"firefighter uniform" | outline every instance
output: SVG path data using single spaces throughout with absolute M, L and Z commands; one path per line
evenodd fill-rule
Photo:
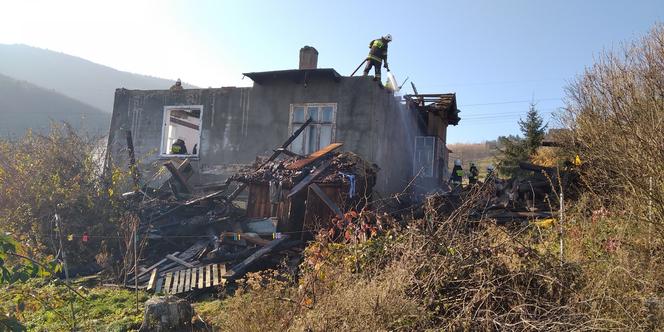
M 372 67 L 374 67 L 375 75 L 375 80 L 381 80 L 381 65 L 384 60 L 385 62 L 385 68 L 389 68 L 387 62 L 387 53 L 389 40 L 386 40 L 385 37 L 381 37 L 381 38 L 373 40 L 369 45 L 370 51 L 368 56 L 367 56 L 365 69 L 364 70 L 364 75 L 367 76 Z

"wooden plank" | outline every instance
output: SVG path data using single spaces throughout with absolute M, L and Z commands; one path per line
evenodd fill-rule
M 177 293 L 180 293 L 184 292 L 184 287 L 186 279 L 186 270 L 180 270 L 179 273 L 180 278 L 179 279 L 179 284 L 177 289 Z
M 165 283 L 163 286 L 163 293 L 167 294 L 170 293 L 170 288 L 172 280 L 172 273 L 167 273 L 165 279 Z
M 223 277 L 226 273 L 226 271 L 225 264 L 219 264 L 220 282 L 220 284 L 224 285 L 225 283 L 225 279 Z
M 164 278 L 158 278 L 157 281 L 155 289 L 155 293 L 160 293 L 162 291 L 163 281 L 164 283 Z
M 147 269 L 137 275 L 139 276 L 135 277 L 140 279 L 141 277 L 149 272 L 154 269 L 158 267 L 162 264 L 169 260 L 167 258 L 163 258 L 163 259 L 149 267 Z M 180 253 L 181 252 L 177 251 L 171 254 L 174 256 L 180 254 Z M 129 282 L 133 281 L 133 279 L 130 279 Z
M 172 294 L 176 294 L 177 292 L 178 287 L 179 283 L 179 271 L 175 271 L 177 272 L 173 272 L 173 283 L 172 285 L 169 293 Z
M 224 276 L 226 278 L 235 279 L 241 276 L 246 272 L 247 268 L 264 255 L 270 252 L 280 244 L 287 239 L 288 239 L 288 235 L 282 235 L 282 237 L 274 240 L 250 256 L 248 258 L 232 267 L 231 270 L 226 272 Z
M 190 290 L 196 289 L 197 287 L 197 268 L 193 268 L 194 269 L 191 269 L 190 288 Z
M 187 181 L 184 177 L 173 164 L 169 161 L 163 164 L 166 168 L 171 174 L 173 179 L 175 179 L 178 184 L 180 185 L 183 190 L 190 194 L 194 192 L 193 188 Z
M 319 150 L 312 153 L 305 158 L 296 161 L 287 166 L 286 168 L 292 170 L 297 170 L 302 168 L 312 163 L 328 154 L 333 151 L 341 147 L 344 143 L 333 143 Z
M 166 256 L 166 258 L 175 262 L 179 264 L 189 268 L 193 268 L 195 266 L 185 261 L 184 260 L 169 254 L 169 255 Z
M 323 202 L 335 213 L 339 219 L 343 220 L 344 217 L 342 212 L 340 208 L 330 199 L 316 183 L 312 183 L 309 187 L 310 188 L 314 191 Z
M 204 268 L 202 265 L 200 268 L 199 266 L 198 273 L 199 278 L 198 281 L 198 289 L 202 289 L 205 288 L 204 281 Z
M 155 285 L 157 277 L 158 271 L 158 269 L 155 269 L 153 270 L 148 283 L 147 290 L 152 290 Z
M 184 291 L 187 292 L 191 290 L 190 281 L 191 283 L 191 269 L 187 269 L 185 275 L 185 280 Z
M 211 265 L 208 265 L 204 268 L 206 268 L 206 284 L 205 282 L 206 288 L 212 286 L 212 272 Z
M 322 164 L 313 172 L 308 175 L 296 185 L 292 188 L 287 197 L 289 199 L 300 191 L 306 187 L 318 176 L 331 164 L 330 159 Z
M 213 264 L 212 266 L 213 274 L 213 286 L 217 286 L 219 283 L 219 275 L 218 266 L 217 264 Z

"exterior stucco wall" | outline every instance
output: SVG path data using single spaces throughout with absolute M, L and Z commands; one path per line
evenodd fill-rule
M 268 155 L 289 136 L 290 105 L 298 103 L 337 103 L 336 132 L 333 141 L 344 143 L 343 150 L 357 153 L 380 167 L 377 190 L 384 193 L 400 192 L 412 178 L 413 140 L 423 126 L 415 113 L 407 111 L 394 96 L 368 77 L 343 77 L 338 81 L 322 78 L 308 81 L 304 84 L 285 79 L 276 78 L 250 88 L 192 89 L 179 92 L 171 92 L 167 90 L 116 90 L 114 109 L 109 136 L 109 151 L 115 164 L 122 166 L 127 164 L 125 130 L 132 130 L 136 155 L 140 162 L 139 168 L 146 180 L 166 161 L 159 156 L 164 106 L 179 105 L 203 105 L 201 136 L 198 159 L 191 160 L 196 174 L 192 180 L 194 184 L 221 181 L 234 172 L 233 165 L 252 163 L 258 155 Z

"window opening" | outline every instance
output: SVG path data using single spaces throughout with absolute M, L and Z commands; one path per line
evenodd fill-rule
M 186 106 L 164 106 L 164 116 L 162 136 L 161 151 L 161 156 L 197 156 L 200 149 L 200 142 L 203 105 L 190 105 Z
M 413 172 L 414 176 L 429 177 L 435 177 L 435 161 L 436 137 L 432 136 L 416 136 L 415 140 L 414 159 L 414 167 Z
M 335 138 L 337 103 L 331 104 L 310 103 L 308 104 L 295 104 L 291 105 L 290 116 L 290 131 L 291 135 L 295 131 L 307 120 L 311 117 L 312 121 L 305 129 L 290 145 L 290 150 L 301 155 L 307 155 L 320 149 L 332 143 Z

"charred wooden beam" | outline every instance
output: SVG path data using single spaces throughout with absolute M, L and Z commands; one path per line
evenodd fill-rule
M 138 167 L 136 162 L 135 155 L 132 133 L 130 130 L 126 130 L 126 138 L 128 150 L 129 158 L 129 162 L 130 172 L 132 176 L 134 186 L 134 190 L 138 190 L 140 187 L 140 176 L 138 171 Z
M 164 165 L 169 172 L 170 172 L 172 176 L 181 187 L 183 189 L 189 194 L 193 193 L 194 189 L 189 184 L 186 179 L 172 163 L 173 162 L 169 161 L 165 163 L 164 164 Z
M 283 235 L 281 238 L 273 240 L 268 244 L 241 262 L 232 267 L 228 272 L 223 276 L 228 279 L 236 279 L 240 277 L 246 273 L 247 269 L 259 259 L 263 256 L 271 252 L 280 244 L 285 241 L 289 237 L 287 235 Z
M 279 156 L 281 152 L 287 148 L 301 133 L 314 119 L 310 118 L 298 128 L 281 146 L 280 148 L 275 149 L 274 153 L 262 164 L 256 169 L 260 169 L 269 163 L 273 161 Z M 229 202 L 234 200 L 249 184 L 243 183 L 232 193 L 228 197 Z

